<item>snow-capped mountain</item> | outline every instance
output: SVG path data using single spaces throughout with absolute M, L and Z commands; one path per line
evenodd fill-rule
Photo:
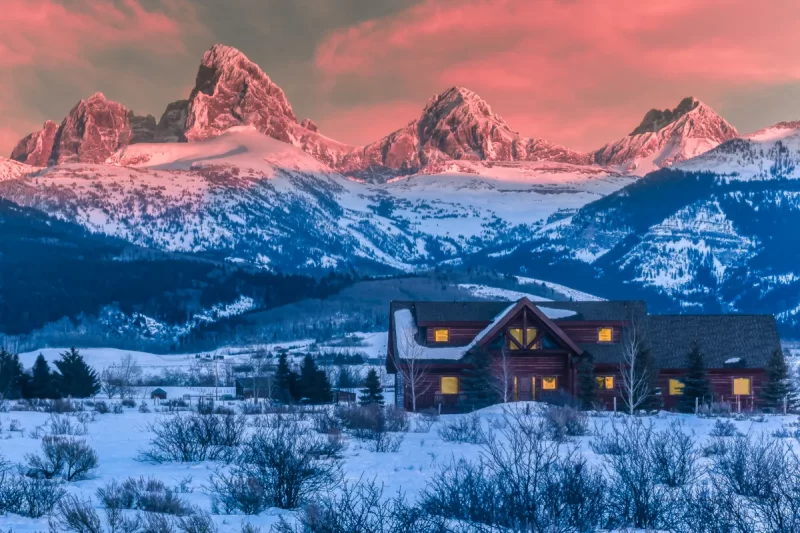
M 694 98 L 689 97 L 684 99 L 673 109 L 659 110 L 654 108 L 648 112 L 640 124 L 630 135 L 613 143 L 608 144 L 595 152 L 595 160 L 598 164 L 611 167 L 623 172 L 642 175 L 657 169 L 668 167 L 706 152 L 724 142 L 739 137 L 737 130 L 705 104 Z
M 373 143 L 356 149 L 346 155 L 340 167 L 345 174 L 378 181 L 386 177 L 416 173 L 428 166 L 450 161 L 550 161 L 586 165 L 593 163 L 590 156 L 572 151 L 547 141 L 524 137 L 512 129 L 500 116 L 493 112 L 488 104 L 475 93 L 463 87 L 453 87 L 430 99 L 418 119 L 412 121 L 406 126 Z
M 236 127 L 215 138 L 190 143 L 132 144 L 114 154 L 105 164 L 64 164 L 37 170 L 24 178 L 0 184 L 0 196 L 79 223 L 95 232 L 120 237 L 138 245 L 171 251 L 201 252 L 284 271 L 296 271 L 355 266 L 403 271 L 428 266 L 480 250 L 490 243 L 511 243 L 526 236 L 560 210 L 572 211 L 633 181 L 595 167 L 550 163 L 495 163 L 468 161 L 438 166 L 436 172 L 374 185 L 347 179 L 300 149 L 264 135 L 252 127 Z
M 800 133 L 795 123 L 782 123 L 739 139 L 732 139 L 698 157 L 648 175 L 634 183 L 578 210 L 572 217 L 552 222 L 507 257 L 485 260 L 526 266 L 542 276 L 583 289 L 603 285 L 613 294 L 648 298 L 656 309 L 678 311 L 775 312 L 783 326 L 796 334 L 800 324 L 800 242 L 794 229 L 800 224 Z
M 15 179 L 23 177 L 35 170 L 35 169 L 25 164 L 12 160 L 7 159 L 0 157 L 0 181 Z

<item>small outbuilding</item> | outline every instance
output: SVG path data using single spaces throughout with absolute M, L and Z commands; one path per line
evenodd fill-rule
M 151 392 L 151 399 L 166 400 L 167 398 L 167 392 L 163 389 L 161 388 L 157 388 L 152 391 Z

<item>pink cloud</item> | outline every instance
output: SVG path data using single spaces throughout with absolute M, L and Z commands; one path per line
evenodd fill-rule
M 120 6 L 108 1 L 98 0 L 81 0 L 69 9 L 54 0 L 5 0 L 3 4 L 3 15 L 0 19 L 0 68 L 35 66 L 39 67 L 54 66 L 86 65 L 90 59 L 86 54 L 105 50 L 110 47 L 130 45 L 156 53 L 166 50 L 173 52 L 183 50 L 182 29 L 176 19 L 163 11 L 146 11 L 137 0 L 124 0 Z M 176 10 L 186 10 L 186 6 L 174 4 Z
M 368 21 L 330 34 L 316 49 L 315 64 L 323 79 L 322 90 L 334 96 L 341 87 L 356 87 L 374 102 L 388 86 L 401 86 L 411 98 L 420 98 L 417 113 L 424 103 L 423 97 L 453 85 L 467 86 L 480 94 L 518 130 L 583 149 L 595 148 L 631 131 L 650 107 L 673 107 L 683 96 L 694 95 L 714 106 L 732 87 L 755 87 L 800 81 L 800 60 L 796 53 L 795 37 L 800 29 L 800 3 L 793 0 L 774 0 L 767 9 L 748 0 L 709 2 L 674 0 L 666 2 L 571 0 L 427 0 L 393 17 Z M 356 106 L 354 117 L 363 113 Z M 334 127 L 329 135 L 340 134 Z

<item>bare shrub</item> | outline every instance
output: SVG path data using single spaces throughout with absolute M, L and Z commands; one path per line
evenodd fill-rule
M 717 419 L 712 429 L 709 434 L 712 437 L 732 437 L 736 436 L 740 434 L 736 426 L 732 421 L 728 420 Z
M 54 533 L 60 531 L 64 532 L 87 533 L 103 533 L 104 530 L 102 521 L 89 500 L 83 500 L 74 495 L 67 495 L 58 504 L 53 515 L 49 521 L 50 530 Z
M 429 408 L 420 411 L 414 422 L 414 431 L 420 433 L 428 433 L 434 424 L 439 420 L 440 416 L 436 409 Z
M 12 466 L 4 461 L 0 461 L 0 514 L 11 513 L 31 518 L 39 518 L 49 514 L 60 499 L 64 496 L 65 492 L 58 481 L 23 476 L 16 472 Z
M 741 435 L 736 437 L 719 441 L 719 453 L 713 457 L 712 471 L 717 482 L 726 485 L 734 494 L 750 497 L 766 497 L 778 481 L 783 477 L 790 466 L 797 468 L 793 463 L 789 448 L 782 441 L 762 435 L 756 438 L 751 435 Z
M 28 476 L 33 477 L 41 477 L 47 479 L 51 479 L 55 477 L 61 477 L 67 481 L 73 481 L 85 478 L 90 472 L 98 467 L 98 458 L 96 453 L 84 440 L 60 436 L 44 436 L 42 440 L 42 450 L 41 455 L 30 454 L 25 457 L 28 463 Z
M 549 432 L 550 436 L 553 440 L 562 441 L 569 437 L 586 436 L 589 432 L 589 419 L 586 413 L 568 405 L 560 406 L 550 405 L 545 408 L 542 414 Z
M 138 408 L 138 412 L 143 413 L 149 413 L 152 411 L 151 410 L 145 401 L 143 401 L 139 404 Z
M 317 433 L 328 435 L 340 435 L 344 429 L 342 419 L 334 415 L 332 411 L 328 410 L 325 410 L 312 417 L 312 426 Z
M 239 408 L 242 415 L 259 415 L 263 413 L 263 403 L 259 402 L 254 402 L 244 401 L 239 404 Z
M 98 400 L 94 402 L 94 411 L 100 414 L 109 414 L 110 410 L 108 403 L 102 400 Z
M 120 403 L 121 406 L 127 408 L 133 408 L 137 407 L 136 401 L 132 398 L 123 398 Z
M 655 433 L 649 455 L 658 483 L 671 487 L 682 487 L 692 484 L 702 476 L 703 472 L 699 464 L 701 454 L 695 443 L 694 436 L 683 431 L 681 425 L 675 421 L 666 429 Z
M 330 487 L 340 479 L 342 443 L 338 440 L 326 438 L 299 424 L 284 424 L 273 428 L 260 427 L 246 441 L 235 458 L 229 473 L 217 472 L 211 479 L 212 504 L 214 512 L 256 514 L 269 507 L 288 509 L 295 508 L 319 491 Z
M 388 432 L 407 432 L 410 428 L 409 416 L 405 410 L 391 404 L 385 406 L 383 409 L 383 413 L 385 420 L 385 425 Z
M 608 431 L 591 444 L 593 450 L 597 453 L 603 453 L 609 486 L 608 504 L 611 512 L 612 522 L 617 527 L 626 527 L 659 529 L 665 527 L 668 516 L 674 507 L 678 494 L 663 483 L 661 478 L 668 475 L 663 471 L 660 477 L 652 462 L 652 455 L 657 438 L 652 423 L 645 423 L 635 418 L 626 418 L 620 423 L 613 423 Z M 664 469 L 673 465 L 661 465 Z
M 97 497 L 105 507 L 111 509 L 130 509 L 181 516 L 191 515 L 194 511 L 189 504 L 177 496 L 175 492 L 158 479 L 141 477 L 137 478 L 130 477 L 121 483 L 113 480 L 104 487 L 97 490 Z
M 86 421 L 82 422 L 74 418 L 67 416 L 52 415 L 46 424 L 51 435 L 83 436 L 88 434 L 88 425 Z
M 208 513 L 197 513 L 178 518 L 176 525 L 179 530 L 183 533 L 217 533 L 218 529 L 211 517 Z
M 191 413 L 167 416 L 147 426 L 155 435 L 150 442 L 150 448 L 139 455 L 141 460 L 156 462 L 196 462 L 208 460 L 226 460 L 233 456 L 237 447 L 242 441 L 247 420 L 241 415 L 203 415 Z
M 439 427 L 438 432 L 439 436 L 444 440 L 450 442 L 458 442 L 476 444 L 480 444 L 486 441 L 481 425 L 481 418 L 476 412 L 468 415 L 460 415 L 445 423 Z
M 507 412 L 505 425 L 496 433 L 490 431 L 481 445 L 481 458 L 478 462 L 458 461 L 440 471 L 422 494 L 422 507 L 426 512 L 471 523 L 475 522 L 516 531 L 592 531 L 603 525 L 606 485 L 600 472 L 593 470 L 574 450 L 560 451 L 559 443 L 550 439 L 547 425 L 536 415 Z
M 284 518 L 271 530 L 275 533 L 340 532 L 413 532 L 456 531 L 451 527 L 447 527 L 443 519 L 422 513 L 410 507 L 401 496 L 390 498 L 383 498 L 383 487 L 373 482 L 359 482 L 352 484 L 344 482 L 340 491 L 327 493 L 306 505 L 297 516 L 296 524 Z

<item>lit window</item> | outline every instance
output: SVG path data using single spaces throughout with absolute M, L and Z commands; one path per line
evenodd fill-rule
M 531 345 L 536 338 L 538 332 L 536 328 L 526 328 L 526 334 L 525 345 L 529 347 L 529 349 L 535 350 L 540 348 L 540 342 L 535 345 Z
M 509 328 L 509 333 L 512 338 L 519 343 L 520 346 L 523 345 L 523 333 L 521 328 Z M 511 350 L 516 350 L 520 349 L 519 346 L 512 341 L 509 341 L 509 345 Z
M 435 342 L 449 342 L 449 329 L 436 329 L 434 333 Z
M 683 395 L 684 387 L 685 386 L 683 382 L 677 379 L 669 379 L 669 395 Z
M 545 390 L 554 390 L 556 389 L 557 379 L 556 377 L 543 377 L 542 380 L 542 389 Z
M 733 378 L 733 394 L 737 396 L 749 396 L 751 393 L 751 382 L 750 378 Z
M 459 381 L 457 377 L 441 377 L 440 386 L 442 394 L 458 394 L 459 390 Z
M 605 327 L 598 330 L 598 342 L 612 342 L 613 335 L 612 332 L 612 328 Z
M 597 376 L 596 378 L 597 388 L 600 390 L 614 390 L 614 376 Z

